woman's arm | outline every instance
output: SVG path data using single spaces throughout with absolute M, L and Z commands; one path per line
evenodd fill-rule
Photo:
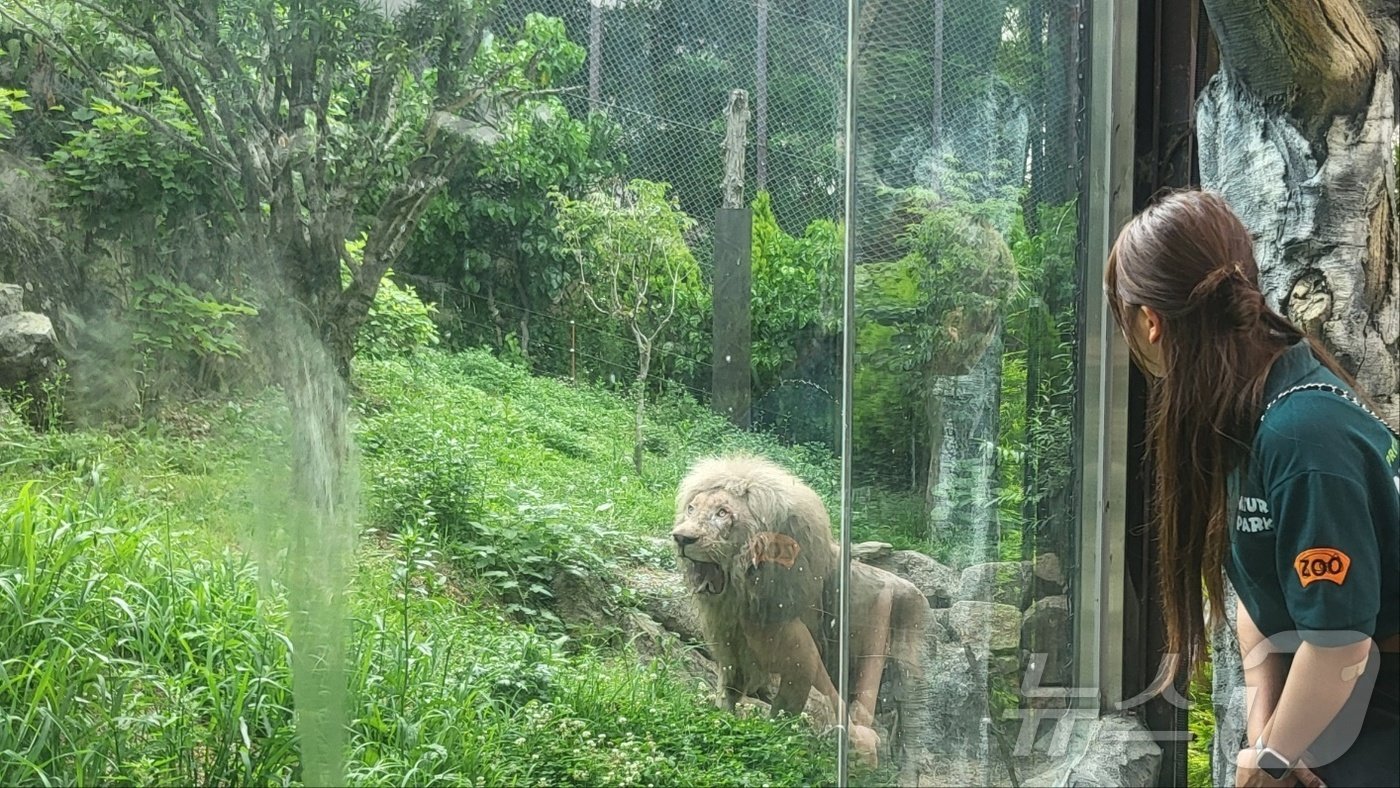
M 1265 745 L 1294 763 L 1314 741 L 1335 719 L 1351 695 L 1357 680 L 1363 673 L 1373 643 L 1368 637 L 1350 645 L 1330 647 L 1304 642 L 1295 655 L 1279 700 L 1264 729 Z
M 1250 747 L 1257 743 L 1266 730 L 1267 723 L 1274 712 L 1284 688 L 1286 675 L 1286 660 L 1283 655 L 1258 648 L 1266 640 L 1241 601 L 1237 601 L 1237 636 L 1241 653 L 1246 694 L 1247 734 Z

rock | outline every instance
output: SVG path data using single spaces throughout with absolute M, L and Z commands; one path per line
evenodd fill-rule
M 579 640 L 603 640 L 615 646 L 631 645 L 645 661 L 664 660 L 666 664 L 678 668 L 680 674 L 705 682 L 708 687 L 715 687 L 718 671 L 713 663 L 683 641 L 677 634 L 645 612 L 624 607 L 615 601 L 609 583 L 596 575 L 566 571 L 556 575 L 550 588 L 554 596 L 553 610 Z
M 960 644 L 940 646 L 932 656 L 926 675 L 929 719 L 926 727 L 924 748 L 935 753 L 950 754 L 961 751 L 970 754 L 980 741 L 978 736 L 983 718 L 988 714 L 987 679 L 984 662 L 976 658 L 970 664 L 966 651 Z
M 888 543 L 875 541 L 869 541 L 851 545 L 851 554 L 854 559 L 869 563 L 873 563 L 875 559 L 885 558 L 893 554 L 892 545 Z
M 23 288 L 17 285 L 0 283 L 0 317 L 11 315 L 23 311 Z
M 896 574 L 911 581 L 927 598 L 931 607 L 946 608 L 956 596 L 959 579 L 956 571 L 921 553 L 913 551 L 900 550 L 885 554 L 880 552 L 863 562 Z
M 681 575 L 677 572 L 639 566 L 626 569 L 622 582 L 639 597 L 644 611 L 668 630 L 675 633 L 688 642 L 701 643 L 704 639 L 699 620 Z
M 703 656 L 699 651 L 684 644 L 676 634 L 667 630 L 658 622 L 641 612 L 628 611 L 624 627 L 628 641 L 645 661 L 665 660 L 665 664 L 678 668 L 681 675 L 695 679 L 711 689 L 717 686 L 719 673 L 717 665 Z
M 49 373 L 56 358 L 56 340 L 52 324 L 48 318 L 37 313 L 19 312 L 0 317 L 0 387 L 12 386 L 18 383 L 29 382 Z
M 1093 788 L 1144 788 L 1155 785 L 1162 751 L 1153 738 L 1153 734 L 1132 715 L 1120 713 L 1102 717 L 1069 715 L 1060 718 L 1058 725 L 1072 726 L 1067 736 L 1051 736 L 1049 758 L 1059 761 L 1054 767 L 1024 780 L 1022 784 L 1028 786 L 1055 786 Z
M 948 643 L 957 642 L 957 633 L 952 629 L 950 614 L 951 608 L 931 608 L 928 621 L 929 627 L 929 638 L 931 643 L 947 642 Z
M 1063 568 L 1059 558 L 1054 552 L 1037 555 L 1032 564 L 1032 571 L 1035 599 L 1064 594 L 1066 585 Z
M 592 574 L 569 570 L 558 573 L 551 582 L 552 606 L 555 613 L 568 628 L 580 630 L 581 634 L 620 635 L 626 619 L 621 608 L 609 592 L 609 584 L 602 578 Z
M 962 573 L 956 599 L 968 601 L 994 602 L 1024 609 L 1029 605 L 1031 569 L 1030 562 L 995 562 L 979 564 L 967 567 Z
M 972 601 L 959 601 L 950 606 L 949 623 L 961 643 L 968 645 L 979 654 L 988 651 L 1014 651 L 1019 647 L 1022 616 L 1020 609 L 1014 606 L 990 602 Z
M 1024 615 L 1021 627 L 1021 646 L 1032 654 L 1032 661 L 1027 670 L 1045 666 L 1038 683 L 1045 686 L 1061 686 L 1069 678 L 1068 665 L 1071 654 L 1070 610 L 1067 596 L 1049 596 L 1036 601 Z

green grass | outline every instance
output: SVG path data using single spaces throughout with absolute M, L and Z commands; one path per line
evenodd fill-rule
M 724 448 L 748 448 L 776 456 L 832 497 L 836 464 L 822 453 L 736 432 L 695 404 L 670 399 L 655 406 L 646 467 L 640 479 L 630 466 L 630 405 L 601 392 L 531 377 L 480 352 L 360 364 L 356 402 L 366 528 L 351 585 L 346 772 L 351 784 L 617 785 L 808 785 L 834 775 L 834 742 L 815 737 L 801 720 L 740 719 L 712 708 L 701 688 L 662 661 L 647 666 L 630 650 L 595 647 L 552 615 L 549 579 L 570 567 L 608 578 L 625 560 L 667 561 L 646 539 L 669 530 L 674 483 L 693 457 Z M 258 566 L 254 521 L 275 502 L 266 484 L 278 479 L 284 412 L 276 396 L 254 402 L 192 405 L 181 428 L 151 423 L 136 431 L 33 434 L 12 422 L 0 422 L 0 685 L 0 784 L 298 784 L 302 779 L 291 682 L 289 618 L 273 555 Z
M 1212 664 L 1206 661 L 1191 682 L 1190 697 L 1193 705 L 1188 714 L 1188 729 L 1193 734 L 1187 750 L 1187 788 L 1208 788 L 1212 785 L 1211 756 L 1215 726 L 1214 713 L 1212 703 Z

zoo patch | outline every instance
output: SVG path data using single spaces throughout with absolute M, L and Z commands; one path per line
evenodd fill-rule
M 1305 588 L 1315 582 L 1326 580 L 1339 585 L 1344 584 L 1350 565 L 1350 559 L 1344 552 L 1331 548 L 1311 548 L 1300 553 L 1293 562 L 1301 584 Z
M 775 532 L 759 532 L 749 540 L 748 547 L 753 567 L 757 568 L 763 564 L 771 562 L 790 569 L 796 561 L 801 549 L 799 543 L 790 536 Z

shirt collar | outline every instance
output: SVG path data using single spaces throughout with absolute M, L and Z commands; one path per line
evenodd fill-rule
M 1316 378 L 1318 373 L 1323 367 L 1313 354 L 1310 342 L 1305 339 L 1296 343 L 1278 357 L 1274 362 L 1266 379 L 1264 396 L 1267 403 L 1288 388 Z

